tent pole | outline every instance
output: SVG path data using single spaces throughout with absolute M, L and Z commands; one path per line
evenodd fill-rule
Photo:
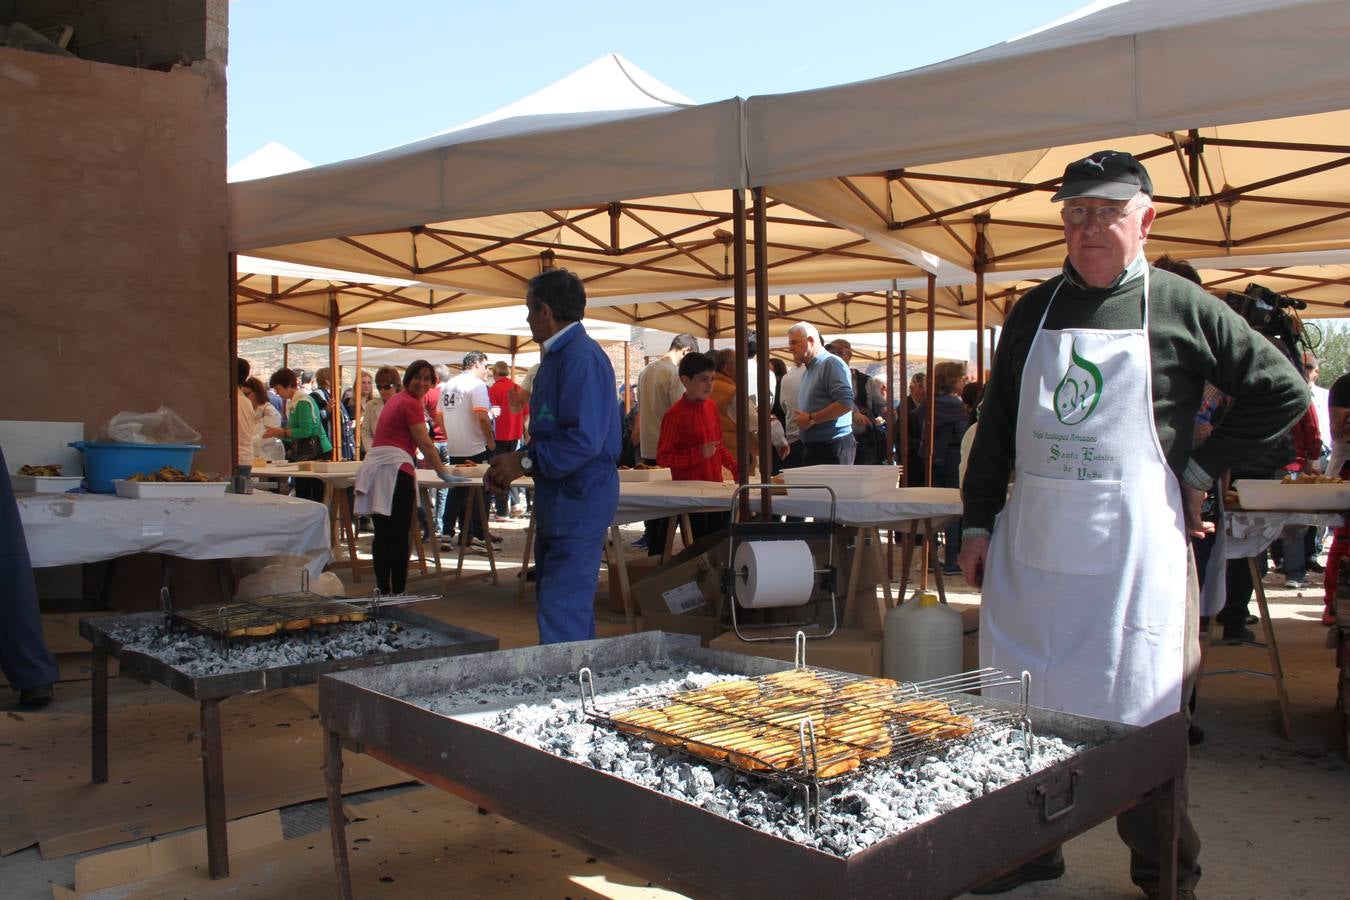
M 623 401 L 622 406 L 625 417 L 630 411 L 630 390 L 629 386 L 630 378 L 630 364 L 631 336 L 630 341 L 623 344 L 624 353 L 623 370 Z
M 750 463 L 748 375 L 748 310 L 746 208 L 744 190 L 736 189 L 732 191 L 733 211 L 733 257 L 735 360 L 735 409 L 736 419 L 738 482 L 742 484 L 748 483 Z
M 986 302 L 985 271 L 987 263 L 987 238 L 986 231 L 990 215 L 986 213 L 975 216 L 976 237 L 975 254 L 973 269 L 975 274 L 977 340 L 976 381 L 983 386 L 985 371 L 984 334 L 986 315 Z
M 984 263 L 977 263 L 975 267 L 976 289 L 977 358 L 976 363 L 976 383 L 983 385 L 985 377 L 985 354 L 984 349 L 986 309 L 986 296 Z
M 235 468 L 251 463 L 251 457 L 247 460 L 238 458 L 238 446 L 239 440 L 237 406 L 245 401 L 238 389 L 237 381 L 238 335 L 237 301 L 234 289 L 237 279 L 237 255 L 232 252 L 227 254 L 227 276 L 229 280 L 228 327 L 229 336 L 228 347 L 229 356 L 228 363 L 231 402 L 229 409 L 231 455 L 234 461 L 231 476 Z
M 283 367 L 290 368 L 289 359 L 290 347 L 290 343 L 288 342 L 283 343 Z
M 331 446 L 330 459 L 338 462 L 341 458 L 341 443 L 340 439 L 341 417 L 336 408 L 336 404 L 340 403 L 340 377 L 338 339 L 340 318 L 336 289 L 329 288 L 329 365 L 330 373 L 329 396 L 329 425 Z
M 888 392 L 887 411 L 891 410 L 895 392 L 896 381 L 894 363 L 894 308 L 895 280 L 886 292 L 886 335 L 885 368 Z M 888 464 L 895 464 L 894 440 L 887 440 L 886 460 Z M 892 428 L 888 433 L 888 437 L 894 437 L 894 416 L 888 415 L 892 423 Z
M 358 327 L 356 331 L 356 374 L 353 387 L 353 412 L 354 444 L 359 444 L 359 439 L 361 434 L 364 399 L 362 395 L 361 386 L 363 378 L 363 338 L 362 329 Z M 356 453 L 358 460 L 362 457 L 364 448 L 357 446 Z
M 761 186 L 752 189 L 755 215 L 754 224 L 755 270 L 755 329 L 760 341 L 757 351 L 757 384 L 754 389 L 759 399 L 757 420 L 760 482 L 766 484 L 770 483 L 774 449 L 770 427 L 769 356 L 767 245 L 765 192 Z M 771 495 L 764 493 L 762 499 L 764 505 L 763 514 L 766 518 L 771 515 Z
M 886 290 L 886 336 L 885 369 L 887 384 L 887 399 L 885 407 L 885 417 L 890 425 L 886 433 L 886 464 L 895 465 L 895 419 L 893 402 L 896 382 L 894 352 L 894 303 L 896 282 L 893 278 L 891 286 Z M 888 582 L 894 580 L 895 544 L 895 532 L 888 529 L 886 549 L 886 573 Z
M 925 481 L 926 486 L 932 486 L 932 453 L 935 430 L 935 417 L 934 412 L 936 393 L 936 387 L 934 374 L 935 360 L 935 310 L 936 276 L 930 273 L 928 277 L 927 344 L 926 363 L 927 367 L 926 390 L 926 410 L 925 434 L 928 450 L 924 455 Z
M 516 375 L 516 365 L 518 349 L 518 337 L 512 334 L 509 338 L 511 375 L 513 382 Z
M 908 412 L 909 395 L 908 390 L 908 312 L 907 291 L 900 291 L 899 340 L 900 363 L 898 391 L 899 395 L 898 415 L 899 419 L 898 436 L 898 452 L 901 469 L 901 486 L 909 486 L 911 474 L 909 463 L 908 447 L 910 419 Z

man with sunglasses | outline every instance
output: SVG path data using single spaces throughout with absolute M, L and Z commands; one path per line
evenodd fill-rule
M 1127 152 L 1099 151 L 1069 164 L 1053 201 L 1061 201 L 1067 257 L 1062 274 L 1029 291 L 1007 316 L 963 486 L 964 522 L 960 565 L 971 584 L 981 586 L 980 664 L 1031 675 L 1032 705 L 1145 726 L 1183 710 L 1198 663 L 1196 576 L 1187 538 L 1205 533 L 1199 512 L 1206 488 L 1238 459 L 1258 456 L 1296 422 L 1308 405 L 1307 385 L 1283 355 L 1227 306 L 1190 281 L 1149 266 L 1142 251 L 1155 217 L 1152 180 L 1143 166 Z M 1130 849 L 1130 877 L 1149 897 L 1159 894 L 1160 862 L 1157 830 L 1163 798 L 1152 794 L 1117 818 L 1117 830 Z M 1198 838 L 1187 814 L 1184 778 L 1179 786 L 1177 895 L 1190 898 L 1200 875 Z M 977 894 L 1002 893 L 1028 881 L 1058 878 L 1065 868 L 1058 849 L 975 889 Z M 1235 398 L 1232 411 L 1200 446 L 1192 448 L 1192 431 L 1206 381 Z

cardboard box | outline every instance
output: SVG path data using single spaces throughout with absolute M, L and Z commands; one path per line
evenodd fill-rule
M 654 612 L 668 612 L 674 614 L 697 612 L 720 612 L 722 601 L 722 572 L 726 565 L 727 540 L 723 533 L 706 536 L 668 560 L 666 564 L 645 576 L 642 581 L 632 585 L 632 593 L 640 608 Z
M 634 585 L 658 570 L 660 563 L 659 557 L 648 557 L 637 559 L 629 559 L 626 564 L 630 588 L 630 593 L 634 598 L 634 613 L 640 612 L 636 595 L 632 589 Z M 607 589 L 596 598 L 599 603 L 606 603 L 609 611 L 620 614 L 624 613 L 623 597 L 617 572 L 606 569 Z
M 636 604 L 643 610 L 642 630 L 657 630 L 697 636 L 704 647 L 721 631 L 722 591 L 722 573 L 726 564 L 727 543 L 725 532 L 703 537 L 632 586 L 632 593 Z
M 840 629 L 830 638 L 808 640 L 806 646 L 806 662 L 808 666 L 832 669 L 873 677 L 882 675 L 882 635 L 880 631 Z M 711 641 L 708 646 L 712 649 L 790 661 L 794 659 L 794 644 L 792 640 L 750 643 L 743 641 L 733 632 L 728 632 Z

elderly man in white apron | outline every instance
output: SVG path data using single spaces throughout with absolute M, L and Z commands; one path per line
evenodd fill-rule
M 1142 165 L 1126 152 L 1100 151 L 1068 165 L 1060 192 L 1068 257 L 1063 274 L 1028 293 L 1008 316 L 963 485 L 965 527 L 960 562 L 967 580 L 983 587 L 980 636 L 981 664 L 1031 674 L 1033 705 L 1142 726 L 1182 710 L 1198 660 L 1196 581 L 1186 535 L 1204 534 L 1199 512 L 1204 490 L 1230 463 L 1288 431 L 1307 406 L 1307 391 L 1293 366 L 1224 304 L 1182 278 L 1149 267 L 1142 250 L 1154 217 L 1151 179 Z M 1131 879 L 1150 897 L 1159 893 L 1157 809 L 1151 798 L 1118 817 L 1118 830 L 1131 851 Z M 1234 412 L 1201 447 L 1192 450 L 1192 429 L 1206 379 L 1235 397 Z M 974 893 L 1002 893 L 1028 881 L 1055 879 L 1064 873 L 1063 855 L 1057 850 L 982 886 Z M 1190 896 L 1200 875 L 1198 838 L 1186 813 L 1183 779 L 1177 886 L 1180 897 Z

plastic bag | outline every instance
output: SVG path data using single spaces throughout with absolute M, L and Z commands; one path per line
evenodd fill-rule
M 192 444 L 200 441 L 201 435 L 193 429 L 170 408 L 162 406 L 155 411 L 147 413 L 121 412 L 108 421 L 98 434 L 97 440 L 141 444 Z

